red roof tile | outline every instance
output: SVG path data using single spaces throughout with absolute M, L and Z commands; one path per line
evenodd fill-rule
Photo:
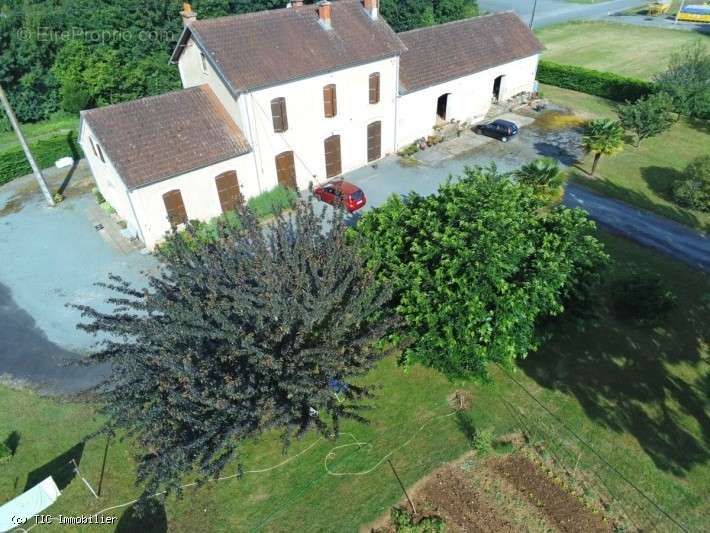
M 237 93 L 305 77 L 355 64 L 365 63 L 399 54 L 406 49 L 382 16 L 375 21 L 369 17 L 360 0 L 333 0 L 332 5 L 332 31 L 321 27 L 315 4 L 197 21 L 190 23 L 171 59 L 177 61 L 188 38 L 192 35 L 213 66 L 231 86 L 232 92 Z
M 132 189 L 173 177 L 250 152 L 252 147 L 207 84 L 161 95 L 82 112 L 82 120 L 86 121 L 127 187 Z
M 503 12 L 405 32 L 397 34 L 407 47 L 400 60 L 400 89 L 402 93 L 411 92 L 540 53 L 544 48 L 524 22 L 514 12 Z

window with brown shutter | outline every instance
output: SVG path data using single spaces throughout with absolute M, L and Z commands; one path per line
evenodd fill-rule
M 98 158 L 98 154 L 96 148 L 96 147 L 92 138 L 92 137 L 89 136 L 90 143 L 94 156 L 97 156 Z
M 180 190 L 173 190 L 163 194 L 163 199 L 165 206 L 168 220 L 173 227 L 187 222 L 187 215 Z
M 381 120 L 368 125 L 367 132 L 367 140 L 368 162 L 372 162 L 381 158 Z
M 333 83 L 329 85 L 325 86 L 323 90 L 324 108 L 325 118 L 331 118 L 337 116 L 337 100 L 336 87 Z
M 100 145 L 97 142 L 96 147 L 100 159 L 104 164 L 105 162 L 105 160 L 103 152 Z
M 342 174 L 341 152 L 340 135 L 334 135 L 324 140 L 324 145 L 326 169 L 327 178 L 331 178 Z
M 297 190 L 298 186 L 297 186 L 294 156 L 293 151 L 288 151 L 277 155 L 275 159 L 276 163 L 278 183 L 285 187 Z
M 369 104 L 376 104 L 380 102 L 380 73 L 374 73 L 369 76 Z
M 278 133 L 288 131 L 288 122 L 285 98 L 279 97 L 271 101 L 272 118 L 273 122 L 274 131 Z
M 225 213 L 231 210 L 235 210 L 242 203 L 242 199 L 236 171 L 227 171 L 215 177 L 218 194 L 222 210 Z

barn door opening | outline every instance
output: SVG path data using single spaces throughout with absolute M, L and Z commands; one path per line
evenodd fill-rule
M 440 96 L 437 101 L 437 122 L 446 122 L 447 118 L 448 97 L 450 93 L 448 93 Z
M 493 98 L 495 102 L 498 102 L 500 98 L 502 82 L 504 77 L 503 75 L 502 75 L 495 78 L 493 86 Z
M 340 135 L 334 135 L 325 139 L 324 144 L 326 171 L 327 178 L 331 178 L 342 174 L 341 150 L 340 139 Z

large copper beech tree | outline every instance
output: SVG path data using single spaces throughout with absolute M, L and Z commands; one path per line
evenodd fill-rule
M 362 400 L 372 393 L 352 380 L 370 370 L 381 355 L 375 345 L 387 330 L 389 321 L 381 315 L 391 295 L 366 267 L 347 238 L 343 213 L 316 213 L 311 203 L 299 200 L 293 213 L 261 225 L 248 210 L 238 213 L 238 224 L 219 224 L 210 239 L 192 225 L 183 233 L 173 235 L 162 253 L 160 274 L 148 277 L 148 289 L 139 289 L 114 276 L 108 285 L 115 292 L 110 313 L 80 306 L 85 322 L 78 327 L 104 338 L 87 363 L 111 363 L 111 376 L 96 388 L 108 421 L 103 429 L 130 435 L 148 452 L 138 463 L 138 482 L 145 485 L 144 497 L 159 489 L 178 493 L 182 476 L 191 472 L 203 480 L 218 476 L 231 461 L 239 462 L 239 442 L 269 429 L 282 430 L 285 442 L 313 427 L 326 436 L 337 434 L 341 418 L 361 419 Z

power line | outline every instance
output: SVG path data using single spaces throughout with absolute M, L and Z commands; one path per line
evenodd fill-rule
M 510 374 L 502 365 L 498 364 L 503 373 L 520 388 L 538 405 L 545 411 L 585 447 L 587 448 L 605 464 L 609 468 L 625 482 L 682 531 L 688 532 L 687 528 L 657 504 L 654 500 L 638 487 L 603 456 L 590 444 L 581 437 L 560 418 L 551 411 L 541 402 L 523 385 Z

